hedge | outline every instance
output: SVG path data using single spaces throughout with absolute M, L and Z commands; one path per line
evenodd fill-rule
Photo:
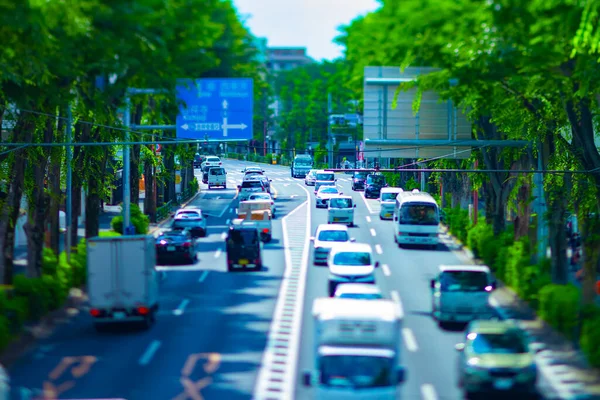
M 149 229 L 150 222 L 149 217 L 142 212 L 138 204 L 130 204 L 130 219 L 131 223 L 135 228 L 136 234 L 144 234 L 148 233 Z M 119 215 L 114 217 L 111 221 L 111 228 L 116 232 L 123 234 L 123 215 Z

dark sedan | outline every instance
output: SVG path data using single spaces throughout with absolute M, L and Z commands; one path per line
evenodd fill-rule
M 364 190 L 365 185 L 365 181 L 368 174 L 367 172 L 359 171 L 355 171 L 352 178 L 352 190 Z
M 380 195 L 382 187 L 387 187 L 384 176 L 379 174 L 369 174 L 365 182 L 364 197 L 367 198 L 378 198 Z
M 175 229 L 163 232 L 156 238 L 156 250 L 157 264 L 165 264 L 177 261 L 192 264 L 196 261 L 196 251 L 194 245 L 194 240 L 190 232 L 186 229 Z

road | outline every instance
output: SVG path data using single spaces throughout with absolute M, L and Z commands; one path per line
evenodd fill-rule
M 198 260 L 194 266 L 159 266 L 165 273 L 161 283 L 160 306 L 156 324 L 147 332 L 124 326 L 106 333 L 98 333 L 93 328 L 91 318 L 83 311 L 59 328 L 9 369 L 15 399 L 35 398 L 44 389 L 48 399 L 110 398 L 134 400 L 163 399 L 251 399 L 285 267 L 284 253 L 282 249 L 282 217 L 306 200 L 306 192 L 289 178 L 289 169 L 281 166 L 263 166 L 272 180 L 273 189 L 277 194 L 277 218 L 273 222 L 274 239 L 263 248 L 264 271 L 226 274 L 223 234 L 236 211 L 237 203 L 235 187 L 241 182 L 241 170 L 246 163 L 235 161 L 224 161 L 228 174 L 228 190 L 209 190 L 202 184 L 201 193 L 189 206 L 201 207 L 208 215 L 208 236 L 197 242 Z

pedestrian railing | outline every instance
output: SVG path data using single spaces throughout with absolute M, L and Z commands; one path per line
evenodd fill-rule
M 171 211 L 172 207 L 172 201 L 169 201 L 162 206 L 157 208 L 157 221 L 161 221 L 167 218 L 169 215 Z

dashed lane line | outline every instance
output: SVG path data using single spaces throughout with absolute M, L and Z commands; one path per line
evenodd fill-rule
M 375 250 L 377 254 L 381 255 L 383 252 L 381 245 L 377 244 L 375 246 Z
M 365 218 L 368 223 L 372 222 L 371 221 L 371 217 L 370 216 L 366 216 Z
M 371 228 L 370 231 L 371 234 L 374 238 L 377 234 L 376 232 L 375 229 Z
M 178 308 L 173 311 L 173 314 L 179 316 L 183 314 L 185 310 L 190 301 L 189 299 L 183 299 Z
M 423 400 L 438 400 L 438 397 L 435 388 L 432 384 L 425 384 L 421 385 L 421 393 Z
M 407 349 L 412 352 L 416 352 L 418 349 L 418 347 L 416 339 L 411 329 L 409 328 L 403 328 L 402 331 L 402 335 Z
M 209 274 L 209 271 L 205 270 L 204 270 L 200 276 L 198 280 L 200 283 L 204 282 Z
M 152 341 L 150 344 L 139 360 L 139 364 L 143 366 L 148 365 L 157 351 L 161 346 L 161 341 L 157 340 Z
M 383 264 L 382 267 L 383 274 L 386 276 L 390 276 L 391 274 L 389 267 L 387 264 Z

